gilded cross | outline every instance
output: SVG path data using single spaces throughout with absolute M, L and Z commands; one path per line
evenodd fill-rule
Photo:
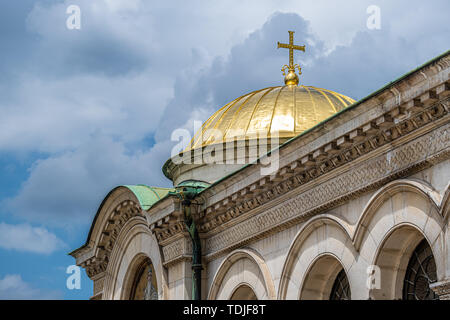
M 288 31 L 289 33 L 289 44 L 286 44 L 278 42 L 278 48 L 285 48 L 289 49 L 289 68 L 293 68 L 294 66 L 294 59 L 293 54 L 294 56 L 294 50 L 299 50 L 305 52 L 305 46 L 302 46 L 294 45 L 294 31 Z

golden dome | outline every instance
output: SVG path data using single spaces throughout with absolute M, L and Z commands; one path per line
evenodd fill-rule
M 272 133 L 278 132 L 281 142 L 298 135 L 355 102 L 355 100 L 343 95 L 329 90 L 308 86 L 296 86 L 290 85 L 265 88 L 242 96 L 225 105 L 210 117 L 195 135 L 186 151 L 218 143 L 222 143 L 231 140 L 244 140 L 256 134 L 260 136 L 270 138 Z

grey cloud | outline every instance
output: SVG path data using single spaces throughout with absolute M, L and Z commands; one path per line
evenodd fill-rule
M 407 39 L 392 34 L 389 29 L 381 29 L 381 30 L 360 32 L 356 34 L 350 46 L 339 46 L 327 56 L 316 59 L 312 65 L 305 68 L 303 83 L 319 86 L 345 94 L 356 99 L 360 99 L 373 92 L 404 74 L 447 50 L 445 42 L 437 42 L 433 47 L 421 46 L 419 38 Z
M 4 249 L 21 251 L 42 254 L 50 254 L 60 249 L 67 249 L 66 244 L 54 234 L 50 232 L 46 229 L 41 227 L 33 227 L 27 224 L 13 225 L 12 224 L 0 223 L 0 247 Z
M 167 139 L 171 131 L 183 123 L 183 117 L 169 116 L 175 114 L 186 114 L 191 110 L 198 108 L 209 109 L 211 114 L 235 98 L 252 91 L 266 87 L 283 84 L 280 68 L 289 61 L 286 50 L 276 50 L 277 41 L 286 42 L 288 37 L 287 30 L 295 30 L 295 43 L 306 44 L 306 53 L 296 53 L 296 60 L 302 67 L 301 84 L 318 86 L 345 94 L 355 99 L 360 99 L 407 72 L 448 49 L 446 39 L 448 33 L 444 30 L 437 34 L 431 31 L 434 45 L 430 45 L 423 35 L 412 35 L 408 38 L 397 35 L 388 24 L 380 30 L 359 31 L 348 46 L 338 46 L 327 56 L 324 44 L 310 29 L 308 22 L 297 14 L 276 13 L 260 29 L 250 34 L 243 43 L 235 45 L 226 59 L 219 57 L 214 60 L 209 67 L 189 75 L 188 91 L 182 86 L 186 87 L 186 78 L 177 77 L 174 98 L 167 106 L 156 136 L 159 140 Z
M 133 30 L 136 34 L 142 34 L 142 30 L 137 30 L 129 24 L 124 28 L 124 20 L 135 18 L 133 13 L 124 16 L 119 12 L 111 12 L 107 15 L 107 8 L 105 2 L 90 3 L 86 1 L 77 2 L 81 9 L 81 30 L 71 30 L 66 27 L 66 20 L 69 16 L 65 11 L 71 2 L 64 2 L 45 6 L 38 3 L 30 13 L 27 20 L 28 31 L 38 37 L 39 42 L 29 60 L 40 62 L 34 65 L 35 72 L 39 72 L 45 76 L 62 76 L 82 74 L 102 74 L 110 77 L 122 75 L 132 72 L 138 72 L 148 67 L 150 54 L 148 47 L 140 43 L 141 38 L 132 35 Z
M 151 133 L 157 125 L 159 118 L 163 111 L 163 107 L 172 94 L 171 89 L 160 83 L 160 79 L 155 79 L 148 75 L 136 75 L 127 77 L 110 79 L 106 77 L 92 76 L 83 76 L 57 80 L 44 80 L 34 77 L 26 77 L 14 89 L 7 98 L 0 99 L 0 106 L 2 113 L 0 120 L 0 150 L 19 151 L 23 150 L 55 153 L 76 148 L 85 143 L 89 143 L 91 134 L 99 133 L 115 137 L 126 143 L 139 141 L 146 135 Z
M 348 46 L 339 46 L 326 57 L 324 43 L 309 29 L 309 23 L 298 15 L 278 13 L 274 15 L 260 28 L 249 35 L 242 43 L 232 46 L 229 56 L 212 58 L 207 51 L 200 49 L 189 50 L 180 60 L 186 62 L 189 67 L 169 72 L 168 78 L 162 79 L 157 72 L 136 82 L 122 81 L 130 78 L 113 77 L 116 85 L 109 85 L 110 77 L 97 76 L 93 78 L 100 81 L 85 81 L 80 86 L 75 79 L 63 83 L 67 89 L 60 88 L 62 99 L 44 90 L 44 94 L 39 95 L 37 90 L 24 91 L 39 102 L 39 106 L 54 105 L 68 106 L 87 117 L 79 119 L 72 117 L 65 126 L 52 130 L 52 124 L 58 124 L 59 115 L 53 116 L 56 109 L 50 108 L 46 115 L 53 119 L 44 130 L 39 125 L 39 121 L 48 121 L 36 111 L 37 126 L 26 132 L 29 136 L 22 145 L 28 147 L 33 135 L 47 130 L 51 133 L 43 138 L 49 145 L 41 148 L 53 151 L 52 156 L 36 163 L 30 170 L 30 176 L 16 197 L 8 201 L 9 209 L 28 220 L 35 221 L 45 218 L 51 223 L 62 225 L 74 222 L 87 224 L 106 193 L 116 185 L 140 183 L 155 185 L 169 185 L 168 181 L 162 176 L 161 167 L 170 154 L 170 148 L 177 143 L 169 141 L 172 130 L 185 126 L 197 116 L 203 120 L 227 102 L 247 92 L 269 86 L 284 84 L 280 69 L 287 61 L 287 50 L 276 50 L 276 41 L 288 41 L 288 30 L 296 30 L 296 43 L 307 44 L 307 53 L 297 53 L 297 60 L 303 67 L 302 84 L 313 85 L 337 91 L 355 98 L 360 98 L 445 50 L 447 32 L 433 33 L 433 46 L 418 43 L 427 36 L 422 35 L 400 36 L 387 27 L 379 31 L 366 31 L 358 33 Z M 140 140 L 154 132 L 156 144 L 149 151 L 140 145 Z M 167 105 L 164 100 L 170 97 L 173 83 L 169 76 L 177 76 L 173 90 L 173 98 Z M 145 86 L 149 78 L 156 79 L 154 84 Z M 66 95 L 72 91 L 78 92 L 77 96 Z M 130 144 L 135 144 L 137 149 L 129 149 Z M 77 143 L 71 143 L 70 138 L 76 139 Z M 166 60 L 161 60 L 162 70 Z M 164 114 L 160 117 L 161 111 L 164 106 Z M 14 137 L 21 137 L 18 131 Z M 58 146 L 51 150 L 50 145 Z
M 46 300 L 49 299 L 62 299 L 62 292 L 55 290 L 44 290 L 35 288 L 30 284 L 22 279 L 21 275 L 17 274 L 6 274 L 0 281 L 0 299 L 8 300 L 11 299 L 17 300 L 28 299 Z
M 23 185 L 19 194 L 15 197 L 4 201 L 7 208 L 16 215 L 29 221 L 38 222 L 46 221 L 46 225 L 58 227 L 71 228 L 78 225 L 84 225 L 91 221 L 104 196 L 116 186 L 126 184 L 147 184 L 165 186 L 169 185 L 169 181 L 162 176 L 161 169 L 162 164 L 168 157 L 168 146 L 161 144 L 155 145 L 152 149 L 145 152 L 134 151 L 130 153 L 122 143 L 105 136 L 93 136 L 91 142 L 71 152 L 66 152 L 60 155 L 37 161 L 31 169 L 30 177 Z
M 280 70 L 283 65 L 288 63 L 288 51 L 277 49 L 277 41 L 288 42 L 289 37 L 288 30 L 296 30 L 295 37 L 297 43 L 313 43 L 308 48 L 308 56 L 302 56 L 297 59 L 303 61 L 309 60 L 322 50 L 323 44 L 310 31 L 308 22 L 296 14 L 286 14 L 276 13 L 260 29 L 250 34 L 245 41 L 232 47 L 230 54 L 226 59 L 219 57 L 215 58 L 208 68 L 193 71 L 187 75 L 183 74 L 178 77 L 175 85 L 174 98 L 167 106 L 156 136 L 157 140 L 163 140 L 170 137 L 170 132 L 184 123 L 186 116 L 173 117 L 172 114 L 188 115 L 192 110 L 201 108 L 210 110 L 211 114 L 222 106 L 235 98 L 251 91 L 270 86 L 283 84 L 283 78 Z
M 18 70 L 18 65 L 23 69 L 23 63 L 26 61 L 36 44 L 36 39 L 31 34 L 27 33 L 25 21 L 28 13 L 33 7 L 35 3 L 33 0 L 25 0 L 21 1 L 3 1 L 0 5 L 0 70 L 2 71 L 0 74 L 0 83 L 3 81 L 11 82 L 11 79 Z

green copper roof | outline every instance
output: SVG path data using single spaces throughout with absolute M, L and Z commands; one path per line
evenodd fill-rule
M 211 185 L 210 183 L 198 180 L 187 180 L 182 182 L 177 185 L 177 189 L 179 187 L 188 186 L 196 188 L 206 188 Z
M 123 185 L 115 188 L 110 191 L 103 200 L 97 211 L 90 228 L 85 244 L 68 254 L 72 255 L 78 250 L 88 245 L 91 236 L 98 217 L 101 211 L 103 206 L 111 194 L 120 188 L 126 188 L 130 190 L 135 195 L 139 202 L 139 203 L 143 210 L 148 210 L 155 204 L 170 193 L 175 192 L 175 189 L 171 188 L 152 187 L 144 185 Z
M 144 185 L 127 185 L 123 186 L 126 187 L 135 194 L 136 198 L 138 199 L 142 209 L 147 210 L 153 206 L 157 202 L 164 197 L 170 192 L 176 190 L 172 188 L 168 188 L 152 187 Z

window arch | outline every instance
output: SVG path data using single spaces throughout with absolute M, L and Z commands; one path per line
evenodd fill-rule
M 305 275 L 300 292 L 300 300 L 325 300 L 329 299 L 334 300 L 350 300 L 350 285 L 344 268 L 341 262 L 333 255 L 327 253 L 319 256 L 313 261 Z

